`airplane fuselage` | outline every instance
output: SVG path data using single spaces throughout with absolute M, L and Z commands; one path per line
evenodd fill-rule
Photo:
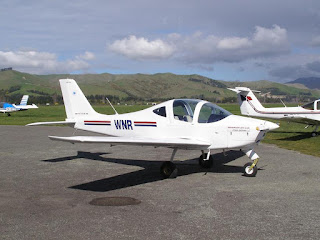
M 200 141 L 208 142 L 212 145 L 207 149 L 227 149 L 238 148 L 255 144 L 264 138 L 265 133 L 264 129 L 272 127 L 277 128 L 278 126 L 270 126 L 272 123 L 261 120 L 238 116 L 234 115 L 230 115 L 216 122 L 205 123 L 199 122 L 199 116 L 201 107 L 207 102 L 202 100 L 196 107 L 191 121 L 183 121 L 174 118 L 173 107 L 173 100 L 171 100 L 150 108 L 133 113 L 109 115 L 98 114 L 93 118 L 82 117 L 76 121 L 74 128 L 117 137 L 144 137 L 168 139 L 178 137 L 184 139 L 196 139 Z M 153 111 L 162 107 L 166 108 L 166 117 L 155 114 Z M 82 112 L 77 114 L 81 116 Z

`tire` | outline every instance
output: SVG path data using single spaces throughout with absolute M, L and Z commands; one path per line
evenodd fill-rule
M 165 178 L 175 178 L 177 175 L 177 169 L 175 164 L 171 162 L 167 161 L 168 162 L 164 162 L 161 166 L 160 171 L 161 175 Z
M 203 158 L 203 154 L 201 154 L 199 158 L 199 165 L 204 168 L 208 168 L 207 169 L 212 167 L 213 165 L 213 159 L 211 155 L 208 160 L 204 160 Z
M 257 173 L 258 169 L 256 165 L 250 170 L 249 171 L 251 164 L 252 166 L 252 162 L 249 162 L 245 164 L 244 167 L 244 171 L 243 169 L 244 175 L 244 176 L 249 177 L 255 177 Z

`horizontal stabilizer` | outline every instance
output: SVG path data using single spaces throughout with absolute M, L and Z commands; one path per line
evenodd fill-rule
M 17 105 L 13 104 L 14 107 L 21 109 L 34 109 L 38 108 L 38 106 L 34 104 L 30 105 Z
M 54 121 L 52 122 L 39 122 L 27 124 L 26 126 L 32 126 L 47 125 L 74 125 L 75 123 L 75 121 Z
M 226 88 L 237 93 L 249 93 L 250 91 L 253 92 L 259 93 L 262 91 L 252 90 L 250 88 L 244 87 L 237 87 L 235 88 Z
M 50 140 L 62 141 L 74 143 L 101 143 L 115 145 L 132 145 L 145 146 L 166 147 L 170 147 L 174 148 L 176 147 L 190 149 L 199 149 L 208 148 L 211 144 L 198 140 L 177 138 L 165 139 L 140 138 L 120 137 L 115 137 L 93 136 L 75 136 L 67 137 L 49 136 Z

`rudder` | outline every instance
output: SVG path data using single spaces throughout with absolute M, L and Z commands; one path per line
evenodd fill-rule
M 67 119 L 72 119 L 81 118 L 87 116 L 94 115 L 98 114 L 92 107 L 75 80 L 71 79 L 60 79 L 59 81 L 63 97 Z

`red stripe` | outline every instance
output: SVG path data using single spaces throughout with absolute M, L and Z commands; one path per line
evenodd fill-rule
M 111 123 L 111 121 L 83 121 L 86 123 Z

